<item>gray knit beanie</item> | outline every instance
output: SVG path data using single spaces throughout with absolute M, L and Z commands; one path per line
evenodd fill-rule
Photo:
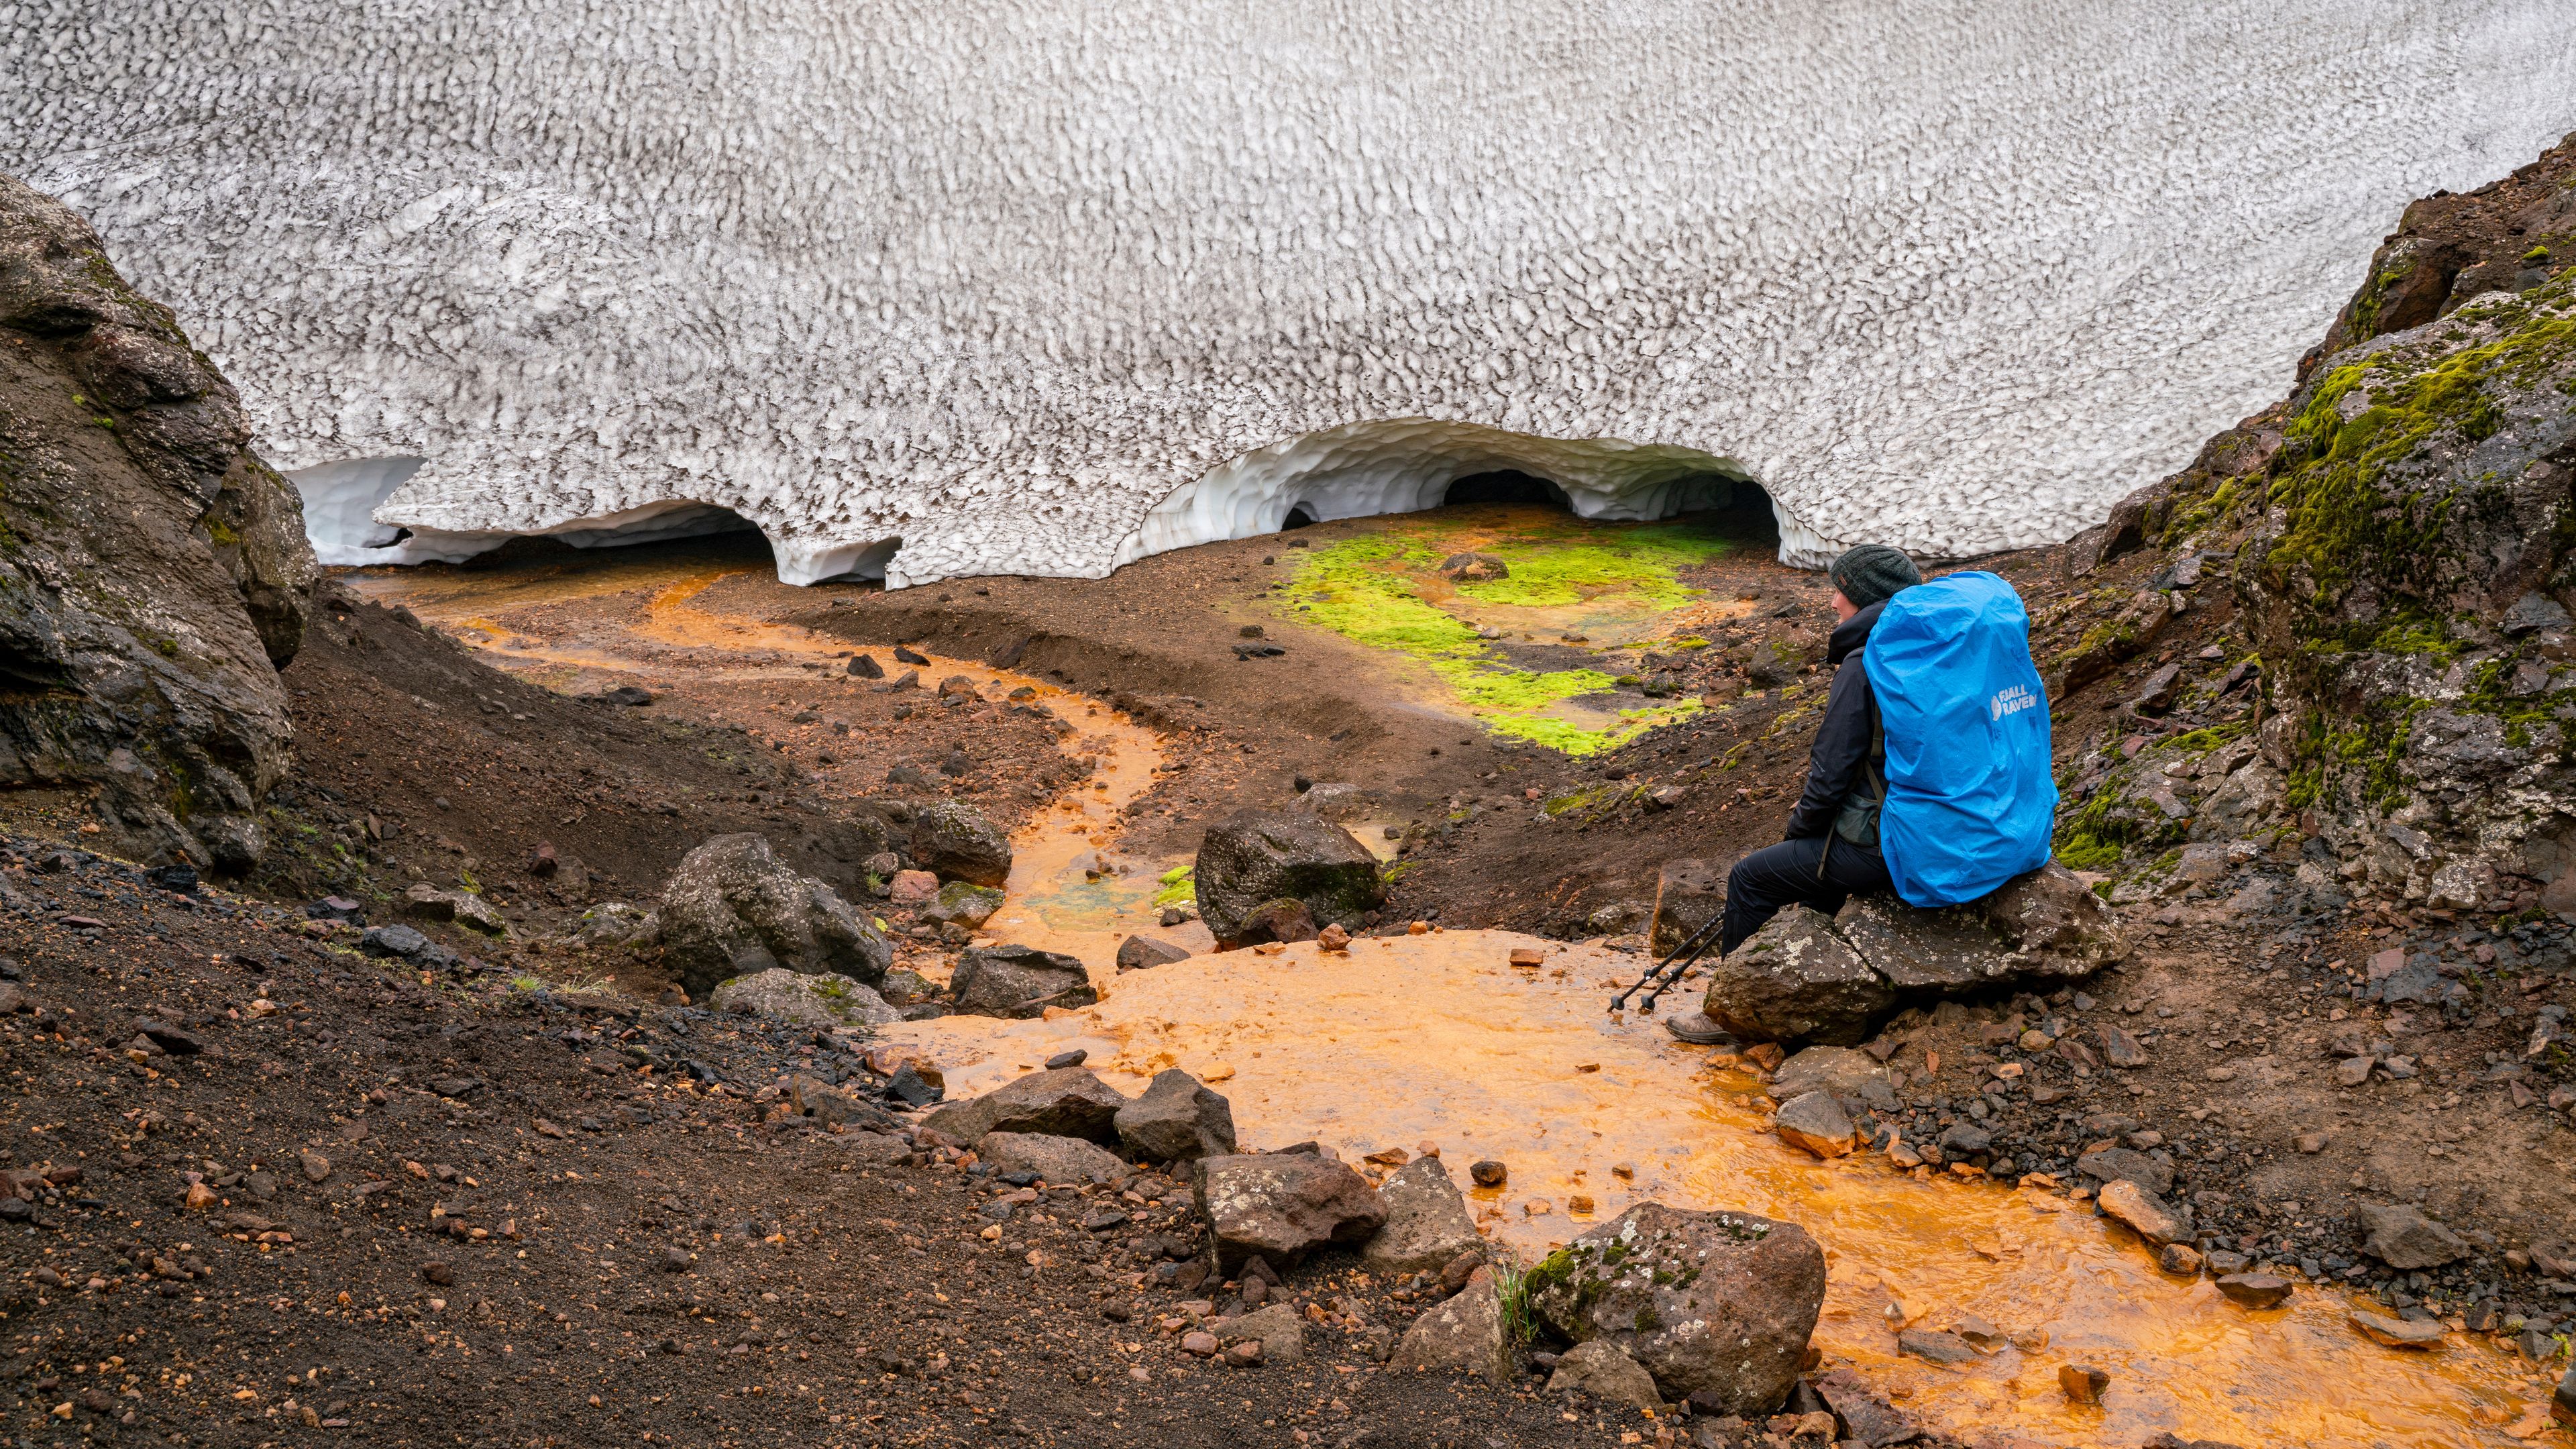
M 1895 593 L 1923 582 L 1919 569 L 1907 555 L 1896 548 L 1875 544 L 1852 547 L 1835 559 L 1829 573 L 1840 592 L 1856 607 L 1864 608 L 1892 597 Z

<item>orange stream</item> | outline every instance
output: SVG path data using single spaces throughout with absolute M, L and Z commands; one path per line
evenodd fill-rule
M 1830 1359 L 1853 1362 L 1919 1419 L 1961 1433 L 2004 1426 L 2041 1444 L 2131 1446 L 2165 1430 L 2246 1445 L 2456 1446 L 2569 1441 L 2541 1423 L 2548 1383 L 2484 1341 L 2459 1334 L 2429 1353 L 2378 1347 L 2345 1324 L 2343 1295 L 2302 1285 L 2285 1308 L 2257 1314 L 2161 1272 L 2139 1242 L 2057 1194 L 1901 1176 L 1877 1155 L 1818 1163 L 1763 1131 L 1758 1080 L 1705 1066 L 1709 1052 L 1676 1044 L 1653 1020 L 1614 1021 L 1603 1004 L 1637 959 L 1500 932 L 1466 931 L 1358 941 L 1338 956 L 1301 942 L 1281 954 L 1211 953 L 1146 972 L 1114 973 L 1117 942 L 1140 930 L 1207 952 L 1204 928 L 1155 927 L 1156 862 L 1117 858 L 1118 809 L 1150 787 L 1161 753 L 1150 730 L 1044 682 L 970 663 L 937 659 L 923 674 L 1035 689 L 1078 728 L 1064 747 L 1095 758 L 1095 775 L 1020 831 L 1005 905 L 987 935 L 1080 956 L 1104 994 L 1100 1006 L 1035 1022 L 953 1017 L 892 1028 L 942 1064 L 953 1097 L 984 1091 L 1067 1048 L 1086 1047 L 1105 1077 L 1130 1092 L 1174 1064 L 1223 1084 L 1246 1143 L 1275 1146 L 1312 1136 L 1350 1161 L 1371 1150 L 1433 1146 L 1456 1167 L 1487 1156 L 1509 1164 L 1506 1187 L 1470 1192 L 1488 1232 L 1529 1258 L 1640 1201 L 1745 1209 L 1800 1223 L 1825 1245 L 1831 1274 L 1818 1342 Z M 793 665 L 849 646 L 800 628 L 710 613 L 694 601 L 723 571 L 671 579 L 663 569 L 606 566 L 508 590 L 510 605 L 650 588 L 643 652 L 733 655 L 720 677 L 805 676 Z M 528 639 L 467 610 L 507 575 L 361 580 L 442 622 L 477 630 L 500 658 L 649 673 L 656 665 L 607 639 L 566 647 Z M 1935 1329 L 1971 1312 L 2029 1343 L 1957 1369 L 1895 1356 L 1892 1318 Z M 2065 1362 L 2108 1370 L 2113 1382 L 2100 1408 L 2069 1406 L 2055 1380 Z M 1552 952 L 1540 970 L 1508 968 L 1508 950 L 1527 944 Z

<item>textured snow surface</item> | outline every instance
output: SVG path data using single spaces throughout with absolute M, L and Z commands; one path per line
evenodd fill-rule
M 798 580 L 878 567 L 898 584 L 982 571 L 1094 575 L 1140 553 L 1273 527 L 1298 502 L 1320 517 L 1435 502 L 1446 479 L 1503 464 L 1553 476 L 1590 512 L 1656 514 L 1713 463 L 1769 489 L 1801 558 L 1865 537 L 1950 556 L 2062 537 L 2280 389 L 2407 198 L 2498 176 L 2576 123 L 2576 6 L 2555 0 L 1823 0 L 1700 5 L 1613 0 L 1031 2 L 1027 0 L 175 0 L 109 5 L 0 1 L 0 161 L 89 215 L 135 283 L 167 301 L 242 391 L 273 461 L 302 473 L 330 556 L 439 557 L 541 529 L 592 543 L 751 519 Z

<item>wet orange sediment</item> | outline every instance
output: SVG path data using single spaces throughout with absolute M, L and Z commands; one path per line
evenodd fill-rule
M 1339 957 L 1302 942 L 1273 957 L 1237 951 L 1115 977 L 1101 1006 L 1046 1022 L 950 1018 L 896 1028 L 944 1063 L 953 1094 L 979 1093 L 1069 1047 L 1087 1047 L 1109 1081 L 1132 1093 L 1166 1065 L 1221 1076 L 1246 1143 L 1275 1147 L 1312 1136 L 1343 1155 L 1435 1144 L 1456 1175 L 1480 1157 L 1509 1164 L 1506 1188 L 1472 1193 L 1493 1234 L 1530 1259 L 1639 1201 L 1745 1209 L 1801 1223 L 1825 1245 L 1832 1268 L 1819 1346 L 1904 1394 L 1907 1411 L 1955 1431 L 2008 1425 L 2045 1443 L 2135 1445 L 2163 1430 L 2254 1445 L 2448 1445 L 2508 1442 L 2478 1416 L 2516 1418 L 2543 1389 L 2515 1376 L 2513 1361 L 2464 1337 L 2427 1355 L 2377 1347 L 2346 1326 L 2341 1294 L 2302 1287 L 2286 1310 L 2255 1314 L 2159 1271 L 2145 1247 L 2080 1204 L 2046 1192 L 1904 1178 L 1875 1155 L 1818 1163 L 1763 1131 L 1754 1078 L 1705 1068 L 1706 1051 L 1677 1045 L 1651 1020 L 1612 1022 L 1603 1010 L 1613 978 L 1633 979 L 1635 961 L 1591 947 L 1560 948 L 1538 972 L 1507 967 L 1510 947 L 1549 944 L 1509 933 L 1468 931 L 1356 942 Z M 1963 1311 L 2045 1346 L 2009 1349 L 1962 1370 L 1895 1356 L 1891 1302 L 1917 1327 L 1946 1328 Z M 2075 1361 L 2114 1376 L 2103 1408 L 2075 1409 L 2057 1388 L 2056 1368 Z M 1596 1203 L 1588 1219 L 1569 1215 L 1576 1194 Z
M 1075 1045 L 1130 1093 L 1170 1065 L 1222 1082 L 1246 1143 L 1275 1146 L 1313 1136 L 1352 1161 L 1367 1151 L 1435 1145 L 1455 1171 L 1484 1156 L 1510 1165 L 1506 1188 L 1469 1194 L 1494 1236 L 1530 1259 L 1639 1201 L 1744 1209 L 1801 1223 L 1827 1248 L 1831 1286 L 1816 1340 L 1831 1358 L 1856 1363 L 1920 1419 L 1958 1432 L 2005 1427 L 2040 1443 L 2132 1446 L 2164 1430 L 2249 1445 L 2501 1446 L 2549 1391 L 2518 1362 L 2465 1335 L 2428 1354 L 2377 1347 L 2346 1326 L 2342 1294 L 2302 1286 L 2286 1309 L 2255 1314 L 2158 1270 L 2145 1247 L 2080 1204 L 2046 1192 L 1905 1178 L 1875 1155 L 1818 1163 L 1765 1132 L 1756 1079 L 1708 1069 L 1706 1051 L 1677 1045 L 1651 1020 L 1613 1021 L 1603 1010 L 1614 981 L 1634 978 L 1636 959 L 1496 931 L 1360 940 L 1339 956 L 1301 942 L 1279 954 L 1215 953 L 1145 972 L 1113 973 L 1115 945 L 1130 931 L 1153 929 L 1157 863 L 1116 856 L 1121 809 L 1149 788 L 1162 756 L 1152 731 L 1056 685 L 971 662 L 933 659 L 926 680 L 963 673 L 983 688 L 1028 686 L 1076 728 L 1065 747 L 1096 760 L 1094 774 L 1018 831 L 1006 905 L 987 926 L 988 936 L 1079 955 L 1105 993 L 1100 1006 L 1041 1022 L 954 1017 L 890 1028 L 943 1063 L 953 1097 L 982 1092 Z M 501 606 L 462 575 L 429 589 L 378 587 L 440 623 L 476 629 L 503 658 L 634 672 L 708 667 L 705 651 L 737 656 L 720 677 L 812 677 L 794 664 L 851 647 L 825 634 L 714 611 L 697 602 L 725 573 L 612 568 L 518 589 Z M 639 638 L 593 637 L 568 646 L 510 630 L 492 617 L 512 605 L 651 588 Z M 1957 1369 L 1896 1356 L 1890 1306 L 1913 1326 L 1939 1328 L 1970 1312 L 2029 1343 Z M 2068 1362 L 2113 1375 L 2101 1408 L 2067 1405 L 2055 1375 Z M 1551 950 L 1535 972 L 1504 964 L 1514 945 Z M 1204 950 L 1203 927 L 1154 932 Z

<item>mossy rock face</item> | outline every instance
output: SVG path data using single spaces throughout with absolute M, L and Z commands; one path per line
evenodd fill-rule
M 1727 1413 L 1750 1416 L 1767 1413 L 1787 1396 L 1824 1301 L 1825 1265 L 1821 1247 L 1798 1225 L 1744 1213 L 1689 1211 L 1649 1202 L 1584 1234 L 1534 1267 L 1524 1282 L 1531 1316 L 1561 1342 L 1608 1342 L 1644 1366 L 1667 1401 L 1707 1394 Z
M 922 918 L 936 924 L 954 923 L 971 929 L 980 927 L 1004 905 L 1005 897 L 1003 891 L 965 881 L 952 881 L 941 887 L 933 902 L 922 911 Z

